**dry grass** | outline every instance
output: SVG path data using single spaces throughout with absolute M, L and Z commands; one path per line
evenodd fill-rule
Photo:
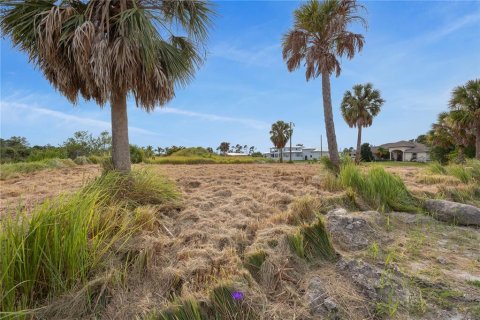
M 325 187 L 326 173 L 317 165 L 288 164 L 213 165 L 145 165 L 176 182 L 182 193 L 183 204 L 162 206 L 140 205 L 133 213 L 144 227 L 144 232 L 123 248 L 125 255 L 131 255 L 130 276 L 107 272 L 91 284 L 91 291 L 101 292 L 107 282 L 108 299 L 98 301 L 101 316 L 107 318 L 132 318 L 142 315 L 155 319 L 166 310 L 173 310 L 187 301 L 197 301 L 203 311 L 216 312 L 212 300 L 213 289 L 227 286 L 228 290 L 241 291 L 248 310 L 262 319 L 313 319 L 302 293 L 309 278 L 314 275 L 322 278 L 330 295 L 337 301 L 341 314 L 347 319 L 364 319 L 373 317 L 369 302 L 356 287 L 336 271 L 333 263 L 321 260 L 309 261 L 298 257 L 290 248 L 288 237 L 297 232 L 300 225 L 313 223 L 317 216 L 336 206 L 355 208 L 358 204 L 354 194 Z M 444 274 L 459 290 L 463 290 L 462 284 L 469 287 L 454 276 L 464 273 L 472 275 L 478 274 L 477 250 L 472 246 L 478 231 L 461 228 L 447 229 L 434 228 L 441 223 L 433 222 L 433 228 L 421 231 L 435 236 L 430 240 L 420 241 L 417 233 L 409 232 L 413 226 L 404 225 L 392 218 L 377 222 L 376 236 L 395 239 L 394 243 L 380 242 L 378 258 L 373 263 L 382 263 L 392 249 L 397 251 L 396 262 L 408 271 L 414 269 L 409 263 L 421 258 L 428 258 L 428 265 L 438 265 L 433 255 L 442 255 L 455 260 Z M 82 181 L 84 172 L 72 167 L 67 175 L 61 170 L 50 172 L 52 179 L 64 176 L 65 187 L 54 189 L 51 184 L 42 187 L 47 177 L 40 173 L 17 179 L 13 184 L 2 182 L 4 189 L 14 188 L 16 184 L 35 185 L 37 189 L 50 188 L 48 197 L 68 187 L 68 180 L 72 189 Z M 424 175 L 423 167 L 396 167 L 386 169 L 401 176 L 408 188 L 424 193 L 428 190 L 435 193 L 444 186 L 454 187 L 447 179 L 431 184 L 418 183 L 419 176 Z M 66 304 L 78 303 L 77 292 L 68 292 L 55 301 L 63 311 Z M 12 202 L 21 197 L 28 202 L 30 190 L 9 198 Z M 447 233 L 450 240 L 439 244 L 443 233 Z M 40 201 L 41 195 L 33 194 L 31 200 Z M 358 251 L 358 257 L 372 256 Z M 63 314 L 59 311 L 53 316 L 60 319 Z M 87 172 L 94 176 L 99 169 L 91 170 Z M 352 253 L 341 251 L 345 256 Z

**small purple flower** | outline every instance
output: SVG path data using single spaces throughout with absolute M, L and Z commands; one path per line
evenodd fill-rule
M 235 300 L 243 300 L 244 296 L 244 294 L 243 293 L 239 291 L 234 291 L 236 292 L 232 292 L 232 298 Z

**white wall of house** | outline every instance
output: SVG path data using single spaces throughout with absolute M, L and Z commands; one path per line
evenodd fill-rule
M 294 148 L 292 145 L 292 161 L 308 160 L 312 160 L 316 159 L 317 160 L 321 158 L 321 156 L 328 156 L 328 151 L 321 151 L 317 149 L 313 148 L 306 148 L 295 146 Z M 280 152 L 275 148 L 271 148 L 269 153 L 264 153 L 264 156 L 276 160 L 280 160 Z M 284 161 L 290 161 L 290 148 L 286 146 L 283 150 L 283 157 Z

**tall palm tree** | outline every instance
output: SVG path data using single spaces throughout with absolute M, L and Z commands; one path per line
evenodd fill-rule
M 77 103 L 79 95 L 88 100 L 94 99 L 101 107 L 110 101 L 112 128 L 112 156 L 115 169 L 126 172 L 130 171 L 127 106 L 127 97 L 130 93 L 135 99 L 137 106 L 151 112 L 157 105 L 163 105 L 173 98 L 175 85 L 185 85 L 193 76 L 197 68 L 203 62 L 203 51 L 212 12 L 208 2 L 195 0 L 170 1 L 164 0 L 58 0 L 2 0 L 2 11 L 0 22 L 3 34 L 10 36 L 14 45 L 28 54 L 31 61 L 42 70 L 47 80 L 73 103 Z
M 449 103 L 452 110 L 454 110 L 452 116 L 457 123 L 461 126 L 469 129 L 475 136 L 475 144 L 476 152 L 475 157 L 480 160 L 480 79 L 469 80 L 465 85 L 456 87 L 452 93 L 452 97 Z
M 270 133 L 270 138 L 275 147 L 280 153 L 280 162 L 283 162 L 283 149 L 289 140 L 291 136 L 292 133 L 290 125 L 287 123 L 280 120 L 274 123 L 273 122 Z
M 340 163 L 334 125 L 331 96 L 330 75 L 335 72 L 336 76 L 340 76 L 341 70 L 339 58 L 346 57 L 351 60 L 357 51 L 361 51 L 364 43 L 364 36 L 347 30 L 351 23 L 358 22 L 366 28 L 366 20 L 357 13 L 364 7 L 357 4 L 355 0 L 326 0 L 322 2 L 315 0 L 310 0 L 294 12 L 294 28 L 284 35 L 283 42 L 283 58 L 286 62 L 289 72 L 298 69 L 304 60 L 306 68 L 306 80 L 314 79 L 321 75 L 325 124 L 330 159 L 337 169 Z
M 358 84 L 353 87 L 353 94 L 349 89 L 345 93 L 341 105 L 341 112 L 344 119 L 350 128 L 357 127 L 358 131 L 356 155 L 355 159 L 356 163 L 360 163 L 360 155 L 362 132 L 362 128 L 371 126 L 374 118 L 380 111 L 382 105 L 384 104 L 385 100 L 381 98 L 380 90 L 373 89 L 373 86 L 370 82 L 364 85 Z

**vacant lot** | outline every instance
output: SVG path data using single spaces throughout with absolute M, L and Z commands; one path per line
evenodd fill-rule
M 288 222 L 288 215 L 301 199 L 309 199 L 315 208 L 319 201 L 338 208 L 346 198 L 344 191 L 328 191 L 324 184 L 327 174 L 319 165 L 299 164 L 239 164 L 235 165 L 141 165 L 166 176 L 176 183 L 182 194 L 183 201 L 180 207 L 165 211 L 158 220 L 164 231 L 161 237 L 149 240 L 155 253 L 155 273 L 146 281 L 137 280 L 137 285 L 112 297 L 105 310 L 105 315 L 110 318 L 132 318 L 136 315 L 168 307 L 172 302 L 167 293 L 173 287 L 177 296 L 203 298 L 215 281 L 235 281 L 245 277 L 244 262 L 249 254 L 264 250 L 270 255 L 267 260 L 270 271 L 254 277 L 256 282 L 247 284 L 255 299 L 245 297 L 261 311 L 265 319 L 314 319 L 311 297 L 321 292 L 335 302 L 336 308 L 322 310 L 324 317 L 338 313 L 348 319 L 360 319 L 391 316 L 436 319 L 466 316 L 474 319 L 479 316 L 480 282 L 480 232 L 474 228 L 449 226 L 422 215 L 368 212 L 354 213 L 354 217 L 367 221 L 370 232 L 365 234 L 369 244 L 355 249 L 338 240 L 341 236 L 331 232 L 335 248 L 345 261 L 367 261 L 374 272 L 367 271 L 367 278 L 376 272 L 382 276 L 377 281 L 392 281 L 399 292 L 408 297 L 401 299 L 394 295 L 373 303 L 369 292 L 365 292 L 365 284 L 355 277 L 355 266 L 347 263 L 339 269 L 338 264 L 326 262 L 320 263 L 303 263 L 284 246 L 285 237 L 297 229 L 296 223 Z M 9 209 L 20 204 L 30 207 L 48 197 L 77 189 L 87 180 L 100 175 L 100 168 L 94 164 L 67 169 L 44 171 L 0 182 L 2 212 L 9 215 Z M 387 170 L 398 174 L 406 183 L 408 188 L 416 192 L 436 193 L 440 185 L 422 182 L 424 167 L 408 167 L 386 166 Z M 444 180 L 447 185 L 456 185 L 458 181 Z M 322 288 L 316 288 L 316 283 L 322 283 Z

